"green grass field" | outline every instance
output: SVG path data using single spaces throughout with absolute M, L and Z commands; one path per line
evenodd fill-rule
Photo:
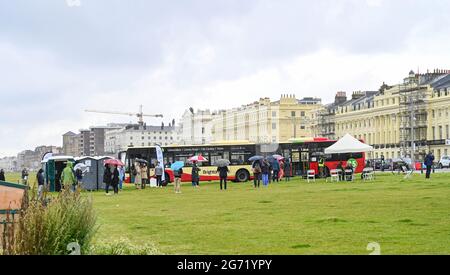
M 100 227 L 95 242 L 109 242 L 124 237 L 136 244 L 154 243 L 163 254 L 370 254 L 366 249 L 368 242 L 379 242 L 382 254 L 450 254 L 450 174 L 433 174 L 431 180 L 426 181 L 423 175 L 417 175 L 405 180 L 399 175 L 379 174 L 374 182 L 326 183 L 322 180 L 312 184 L 299 179 L 286 183 L 276 183 L 267 188 L 254 189 L 251 184 L 229 183 L 229 191 L 220 191 L 217 183 L 204 183 L 198 190 L 184 184 L 181 195 L 174 194 L 173 188 L 136 190 L 129 186 L 117 196 L 107 196 L 102 192 L 92 193 Z

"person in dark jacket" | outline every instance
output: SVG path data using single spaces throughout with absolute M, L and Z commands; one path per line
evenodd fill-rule
M 117 196 L 119 187 L 118 189 L 120 179 L 119 178 L 119 171 L 116 165 L 111 167 L 111 177 L 112 175 L 111 184 L 113 188 L 115 196 L 116 194 Z
M 192 171 L 191 176 L 192 174 L 192 186 L 197 188 L 199 185 L 199 180 L 200 176 L 199 175 L 200 169 L 197 165 L 197 163 L 195 160 L 193 163 Z
M 227 179 L 229 171 L 228 166 L 223 166 L 225 167 L 219 167 L 217 168 L 217 172 L 219 172 L 220 182 L 220 189 L 223 190 L 223 186 L 226 191 L 227 189 Z
M 103 183 L 107 186 L 105 187 L 106 193 L 108 196 L 109 194 L 109 187 L 111 186 L 112 182 L 112 173 L 110 168 L 108 164 L 105 165 L 105 166 L 103 178 Z
M 273 173 L 273 182 L 279 182 L 280 162 L 279 164 L 278 160 L 274 160 L 272 163 Z
M 37 197 L 38 195 L 38 200 L 41 200 L 43 197 L 44 188 L 45 184 L 44 170 L 42 169 L 40 169 L 37 174 L 36 176 L 38 184 L 38 192 Z
M 258 188 L 260 187 L 261 177 L 261 162 L 259 161 L 254 161 L 252 165 L 254 176 L 254 185 L 255 189 L 257 186 Z
M 285 159 L 284 166 L 284 176 L 286 181 L 290 181 L 291 173 L 291 164 L 289 160 L 290 159 Z
M 22 171 L 21 180 L 22 178 L 22 183 L 25 185 L 29 184 L 28 183 L 28 178 L 29 174 L 26 168 L 25 167 Z
M 424 162 L 424 163 L 426 167 L 426 178 L 428 179 L 430 178 L 431 170 L 433 165 L 434 159 L 434 157 L 432 152 L 429 152 L 426 156 Z
M 0 172 L 0 181 L 5 181 L 3 182 L 7 181 L 5 179 L 5 174 L 3 169 L 1 169 Z

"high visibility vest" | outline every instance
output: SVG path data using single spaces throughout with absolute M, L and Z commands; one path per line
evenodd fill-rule
M 318 163 L 319 167 L 323 167 L 324 165 L 324 159 L 322 158 L 320 158 Z

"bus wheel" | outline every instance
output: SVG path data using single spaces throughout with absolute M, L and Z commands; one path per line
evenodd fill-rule
M 238 170 L 236 174 L 236 182 L 247 182 L 250 178 L 249 172 L 247 170 L 241 169 L 242 170 Z

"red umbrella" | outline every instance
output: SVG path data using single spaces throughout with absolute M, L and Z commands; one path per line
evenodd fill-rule
M 120 160 L 114 159 L 108 159 L 104 161 L 104 164 L 119 166 L 125 166 Z
M 190 162 L 207 162 L 208 160 L 204 157 L 201 155 L 197 155 L 199 156 L 194 156 L 190 158 L 189 159 Z

